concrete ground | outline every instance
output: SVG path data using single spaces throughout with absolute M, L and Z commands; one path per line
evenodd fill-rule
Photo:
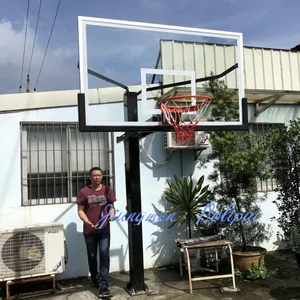
M 193 296 L 189 292 L 189 287 L 188 278 L 186 272 L 182 278 L 177 268 L 164 268 L 145 271 L 145 282 L 152 291 L 154 295 L 141 295 L 132 297 L 125 291 L 124 287 L 129 279 L 128 273 L 112 273 L 110 284 L 113 295 L 112 300 L 127 300 L 131 299 L 142 300 L 147 299 L 178 300 L 191 299 L 212 300 L 255 300 L 259 299 L 266 300 L 296 300 L 300 299 L 300 270 L 297 265 L 294 258 L 293 253 L 284 251 L 278 252 L 269 252 L 266 257 L 266 262 L 269 270 L 279 269 L 277 274 L 258 282 L 249 282 L 235 280 L 240 292 L 221 292 L 221 287 L 230 287 L 233 282 L 229 279 L 212 280 L 193 282 Z M 64 300 L 97 299 L 97 289 L 91 287 L 90 281 L 85 278 L 78 278 L 58 282 L 58 290 L 55 294 L 47 296 L 39 296 L 31 299 L 48 300 Z

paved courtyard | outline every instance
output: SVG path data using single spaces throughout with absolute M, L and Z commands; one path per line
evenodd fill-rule
M 179 300 L 190 299 L 213 300 L 255 300 L 259 299 L 266 300 L 296 300 L 300 299 L 300 270 L 297 265 L 292 252 L 275 252 L 267 254 L 266 261 L 270 270 L 279 269 L 276 275 L 258 282 L 244 282 L 237 280 L 237 285 L 240 291 L 233 293 L 228 292 L 222 293 L 220 287 L 228 287 L 232 285 L 230 279 L 226 279 L 203 281 L 193 282 L 193 296 L 189 292 L 189 285 L 186 272 L 182 278 L 177 268 L 167 268 L 156 270 L 145 270 L 145 283 L 150 287 L 154 294 L 150 296 L 144 295 L 131 297 L 124 289 L 129 277 L 128 273 L 111 273 L 111 290 L 113 294 L 112 300 L 121 300 L 134 299 L 138 300 L 165 299 Z M 50 300 L 64 300 L 97 299 L 97 289 L 91 287 L 90 281 L 85 278 L 79 278 L 71 280 L 66 280 L 58 282 L 58 291 L 53 295 L 36 297 L 31 299 Z

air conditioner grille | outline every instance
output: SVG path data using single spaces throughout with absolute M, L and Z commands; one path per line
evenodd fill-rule
M 175 132 L 170 132 L 164 133 L 164 138 L 163 142 L 164 144 L 164 148 L 180 148 L 201 149 L 205 149 L 209 147 L 209 134 L 205 132 L 201 131 L 195 131 L 192 135 L 192 139 L 188 141 L 185 141 L 181 143 L 176 141 L 176 136 Z
M 192 136 L 192 139 L 191 140 L 187 140 L 183 142 L 182 143 L 182 145 L 187 146 L 191 146 L 195 145 L 195 131 Z M 180 145 L 181 143 L 179 143 L 178 143 L 176 139 L 176 135 L 175 132 L 172 132 L 172 145 L 178 145 L 176 144 Z
M 44 256 L 45 252 L 44 247 L 44 231 L 40 231 L 36 230 L 31 232 L 5 233 L 1 235 L 0 241 L 1 253 L 0 268 L 2 271 L 0 276 L 25 275 L 37 273 L 43 273 L 45 270 L 45 261 Z

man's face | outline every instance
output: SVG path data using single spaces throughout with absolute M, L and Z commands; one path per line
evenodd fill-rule
M 102 175 L 101 171 L 95 170 L 93 171 L 92 172 L 92 173 L 90 177 L 92 184 L 100 184 L 102 180 L 103 175 Z

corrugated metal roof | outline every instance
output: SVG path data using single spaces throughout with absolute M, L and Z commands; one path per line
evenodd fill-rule
M 244 63 L 245 89 L 256 90 L 265 90 L 300 91 L 300 53 L 285 50 L 260 48 L 254 47 L 244 47 Z M 236 46 L 215 44 L 161 40 L 161 52 L 162 68 L 167 69 L 195 70 L 197 79 L 208 76 L 212 73 L 217 74 L 221 73 L 232 66 L 237 63 L 236 54 Z M 235 70 L 224 78 L 227 85 L 231 88 L 237 88 L 237 71 Z M 164 76 L 164 84 L 171 83 L 186 79 L 177 77 Z M 204 85 L 201 83 L 197 83 L 198 88 Z

